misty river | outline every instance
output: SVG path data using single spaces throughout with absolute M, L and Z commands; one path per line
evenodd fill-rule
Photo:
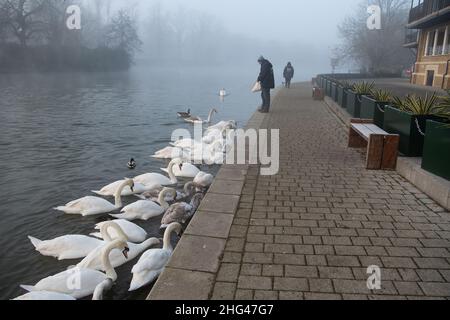
M 0 212 L 2 222 L 0 226 L 0 299 L 10 299 L 25 292 L 18 285 L 25 284 L 33 285 L 41 279 L 64 270 L 78 261 L 63 261 L 41 256 L 34 248 L 26 236 L 30 235 L 42 239 L 49 239 L 68 234 L 82 234 L 87 235 L 93 231 L 95 223 L 108 219 L 107 215 L 84 218 L 78 215 L 70 216 L 54 210 L 54 206 L 63 205 L 72 200 L 92 194 L 89 190 L 96 190 L 116 180 L 148 172 L 160 172 L 159 168 L 167 166 L 166 162 L 153 159 L 149 155 L 168 145 L 173 129 L 191 127 L 176 117 L 176 112 L 191 108 L 192 114 L 206 118 L 211 107 L 216 107 L 220 113 L 213 118 L 213 123 L 223 120 L 235 119 L 242 128 L 260 102 L 259 96 L 249 91 L 259 71 L 256 62 L 254 69 L 207 68 L 163 69 L 157 70 L 133 69 L 129 72 L 119 73 L 74 73 L 1 75 L 0 80 L 0 164 Z M 149 292 L 150 286 L 131 294 L 127 292 L 131 277 L 131 269 L 137 259 L 117 269 L 119 278 L 112 290 L 105 295 L 105 299 L 144 299 Z M 150 237 L 163 237 L 159 230 L 161 217 L 146 222 L 134 221 L 146 229 Z M 136 159 L 138 166 L 135 171 L 130 172 L 126 165 L 131 156 Z M 225 87 L 230 94 L 223 102 L 218 95 L 218 90 Z M 126 204 L 138 200 L 132 197 L 124 199 Z

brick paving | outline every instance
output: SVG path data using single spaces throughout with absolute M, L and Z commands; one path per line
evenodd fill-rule
M 348 131 L 325 104 L 311 99 L 311 88 L 306 85 L 296 85 L 290 90 L 282 89 L 274 100 L 272 111 L 265 119 L 263 127 L 280 129 L 280 172 L 274 176 L 260 176 L 258 166 L 249 166 L 237 209 L 212 285 L 213 289 L 208 296 L 213 299 L 334 299 L 450 299 L 450 214 L 395 172 L 365 170 L 364 151 L 347 148 Z M 367 287 L 367 266 L 376 265 L 381 268 L 382 289 L 370 291 Z

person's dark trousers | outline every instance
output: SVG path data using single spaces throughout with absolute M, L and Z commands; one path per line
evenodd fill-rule
M 271 97 L 270 92 L 270 88 L 262 88 L 262 105 L 261 110 L 264 112 L 268 112 L 270 108 Z
M 286 88 L 290 88 L 291 84 L 291 79 L 286 79 L 285 85 L 286 83 Z

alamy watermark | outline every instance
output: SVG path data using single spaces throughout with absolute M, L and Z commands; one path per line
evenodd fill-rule
M 370 16 L 367 19 L 366 25 L 369 30 L 381 30 L 382 26 L 381 21 L 381 13 L 382 11 L 380 6 L 378 5 L 371 5 L 367 7 L 367 12 Z
M 374 265 L 367 267 L 367 274 L 371 276 L 368 277 L 367 284 L 367 288 L 370 290 L 381 290 L 381 268 L 378 266 Z
M 81 30 L 81 8 L 77 5 L 69 5 L 66 10 L 66 14 L 70 16 L 66 19 L 66 25 L 69 30 Z
M 204 163 L 209 165 L 216 164 L 240 164 L 261 165 L 261 174 L 266 176 L 277 174 L 279 170 L 280 138 L 279 129 L 228 129 L 224 130 L 214 129 L 210 129 L 206 131 L 206 135 L 204 135 L 202 124 L 195 124 L 193 138 L 190 131 L 186 129 L 180 129 L 174 130 L 171 137 L 174 147 L 171 158 L 179 157 L 196 164 L 200 164 Z M 186 142 L 183 146 L 177 147 L 181 140 Z M 204 140 L 210 137 L 213 137 L 206 144 Z

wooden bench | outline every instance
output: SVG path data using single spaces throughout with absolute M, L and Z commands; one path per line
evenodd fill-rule
M 367 147 L 367 155 L 366 168 L 370 170 L 395 170 L 396 168 L 398 155 L 398 148 L 400 139 L 399 135 L 390 134 L 386 132 L 372 123 L 372 120 L 358 119 L 352 119 L 350 124 L 349 145 L 350 148 L 363 148 Z

